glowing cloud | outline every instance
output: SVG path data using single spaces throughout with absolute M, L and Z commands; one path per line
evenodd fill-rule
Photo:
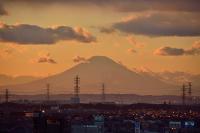
M 52 64 L 56 64 L 58 63 L 54 60 L 56 59 L 53 59 L 50 55 L 50 53 L 47 53 L 43 55 L 38 55 L 40 56 L 36 58 L 31 60 L 31 63 L 47 63 Z
M 23 24 L 13 25 L 9 25 L 1 23 L 0 30 L 0 41 L 5 42 L 13 42 L 19 44 L 54 44 L 59 41 L 64 40 L 62 41 L 70 40 L 74 40 L 80 42 L 86 43 L 95 42 L 96 40 L 96 38 L 83 28 L 74 28 L 66 26 L 60 26 L 52 28 L 46 28 L 40 27 L 36 25 Z
M 161 47 L 155 50 L 154 53 L 155 55 L 168 56 L 174 56 L 189 55 L 200 55 L 200 41 L 198 41 L 194 43 L 192 47 L 192 48 L 187 49 L 179 48 L 165 47 Z

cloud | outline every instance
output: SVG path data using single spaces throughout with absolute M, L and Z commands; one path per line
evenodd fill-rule
M 7 15 L 8 13 L 4 8 L 1 2 L 0 5 L 0 16 Z
M 85 57 L 77 56 L 73 58 L 73 62 L 77 63 L 82 62 L 86 62 L 87 60 Z
M 13 55 L 13 50 L 12 49 L 4 48 L 5 49 L 0 49 L 0 58 L 2 59 L 6 59 L 10 57 L 11 57 L 12 53 Z
M 192 47 L 195 48 L 200 49 L 200 41 L 195 41 Z
M 196 11 L 199 12 L 198 6 L 195 4 L 200 4 L 200 2 L 197 0 L 190 0 L 192 1 L 184 0 L 174 0 L 173 2 L 169 0 L 170 1 L 162 0 L 130 0 L 126 0 L 122 2 L 115 5 L 116 9 L 119 11 L 124 12 L 141 11 L 175 11 L 183 11 L 192 12 Z
M 166 13 L 152 13 L 147 15 L 143 15 L 135 17 L 133 17 L 129 19 L 114 23 L 111 28 L 114 28 L 122 32 L 123 32 L 131 34 L 135 34 L 151 36 L 200 36 L 200 14 L 198 13 L 194 14 L 190 13 L 175 13 L 170 12 Z
M 185 50 L 185 54 L 188 55 L 200 55 L 200 41 L 196 41 L 193 45 L 192 48 L 188 49 Z
M 131 48 L 130 47 L 127 51 L 130 53 L 136 53 L 137 51 L 135 49 Z
M 15 44 L 11 43 L 13 44 L 9 44 L 5 46 L 9 49 L 10 49 L 19 53 L 23 53 L 27 51 L 29 49 L 23 45 L 19 45 Z
M 184 55 L 184 51 L 185 53 L 184 49 L 179 48 L 165 47 L 162 47 L 158 48 L 158 49 L 154 51 L 154 54 L 158 55 L 167 56 L 177 56 Z
M 27 47 L 22 46 L 24 45 L 11 44 L 7 44 L 9 45 L 4 45 L 3 48 L 0 49 L 0 58 L 7 59 L 11 57 L 14 57 L 16 53 L 17 54 L 22 54 L 26 52 L 27 51 Z
M 106 27 L 100 27 L 100 31 L 101 33 L 105 33 L 110 34 L 115 32 L 117 31 L 113 28 L 109 27 L 110 28 Z
M 136 40 L 133 36 L 128 36 L 127 39 L 130 44 L 139 48 L 144 47 L 144 44 L 140 43 L 137 41 Z
M 165 47 L 161 47 L 155 50 L 154 53 L 155 55 L 168 56 L 175 56 L 190 55 L 200 55 L 200 41 L 196 41 L 198 42 L 195 42 L 191 48 L 187 49 L 179 48 Z
M 53 59 L 51 58 L 41 57 L 39 58 L 38 58 L 37 62 L 40 63 L 47 63 L 56 64 L 57 62 Z
M 180 11 L 195 12 L 199 12 L 200 10 L 199 8 L 200 2 L 199 0 L 172 0 L 174 1 L 168 0 L 2 0 L 5 4 L 9 2 L 18 3 L 23 2 L 31 5 L 34 4 L 38 4 L 42 5 L 47 6 L 50 4 L 56 4 L 60 3 L 61 4 L 65 4 L 71 6 L 71 5 L 76 6 L 80 6 L 84 7 L 93 6 L 101 8 L 106 8 L 114 10 L 121 12 L 127 12 L 146 11 L 152 10 L 155 11 Z
M 13 25 L 9 25 L 2 23 L 0 25 L 0 41 L 3 42 L 13 42 L 19 44 L 53 44 L 59 41 L 74 40 L 80 42 L 86 43 L 95 42 L 96 40 L 96 38 L 83 28 L 79 27 L 74 28 L 67 26 L 59 26 L 52 28 L 44 28 L 36 25 L 22 24 Z
M 31 60 L 31 63 L 47 63 L 52 64 L 56 64 L 58 63 L 54 60 L 56 59 L 53 59 L 50 55 L 50 53 L 48 53 L 41 55 L 40 53 L 39 57 L 36 58 Z

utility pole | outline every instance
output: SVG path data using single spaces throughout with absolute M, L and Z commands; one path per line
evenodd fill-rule
M 105 84 L 103 82 L 102 87 L 102 103 L 105 103 Z
M 5 102 L 8 103 L 9 99 L 9 93 L 8 89 L 6 89 L 5 94 Z
M 183 83 L 182 90 L 182 104 L 185 105 L 185 85 Z
M 47 90 L 47 100 L 49 103 L 50 97 L 50 84 L 48 83 L 46 84 Z

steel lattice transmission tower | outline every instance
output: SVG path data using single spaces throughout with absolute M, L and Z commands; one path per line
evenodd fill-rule
M 188 82 L 188 93 L 189 99 L 188 97 L 189 102 L 188 100 L 189 104 L 191 104 L 193 103 L 192 92 L 192 83 L 190 82 Z
M 189 81 L 187 85 L 183 84 L 182 89 L 182 104 L 185 105 L 186 103 L 186 90 L 188 94 L 187 97 L 188 95 L 188 101 L 189 99 L 188 104 L 192 104 L 192 83 L 190 82 Z
M 47 92 L 47 101 L 51 100 L 50 99 L 50 84 L 48 83 L 46 84 Z
M 182 104 L 185 105 L 185 91 L 186 89 L 184 84 L 183 83 L 182 90 Z
M 188 94 L 191 98 L 192 94 L 192 86 L 191 82 L 188 82 Z
M 105 93 L 105 84 L 103 82 L 102 87 L 102 103 L 105 103 L 105 98 L 106 100 Z
M 5 91 L 5 102 L 8 103 L 9 99 L 9 90 L 7 88 Z
M 80 77 L 77 75 L 74 80 L 74 98 L 79 99 L 80 85 Z

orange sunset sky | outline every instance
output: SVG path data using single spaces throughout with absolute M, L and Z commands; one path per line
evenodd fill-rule
M 0 74 L 5 74 L 14 76 L 21 75 L 46 76 L 61 72 L 73 66 L 78 63 L 79 58 L 89 58 L 96 55 L 100 55 L 107 56 L 113 59 L 117 62 L 120 62 L 131 69 L 144 67 L 156 72 L 165 71 L 182 71 L 196 74 L 200 74 L 200 7 L 199 9 L 200 1 L 196 0 L 142 0 L 144 1 L 136 0 L 0 0 Z

